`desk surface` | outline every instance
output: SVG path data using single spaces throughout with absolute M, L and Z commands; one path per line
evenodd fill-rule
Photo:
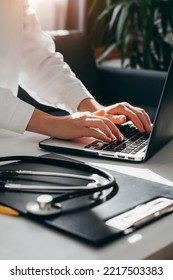
M 68 235 L 40 225 L 33 221 L 28 220 L 22 217 L 13 217 L 0 215 L 0 226 L 1 232 L 0 237 L 0 260 L 17 259 L 48 259 L 75 260 L 79 259 L 84 260 L 94 260 L 105 259 L 109 260 L 116 259 L 120 260 L 151 259 L 173 259 L 173 214 L 170 215 L 144 228 L 137 231 L 137 232 L 106 245 L 100 248 L 96 248 L 76 239 Z M 153 157 L 145 163 L 125 163 L 114 161 L 85 158 L 85 160 L 96 165 L 124 173 L 148 179 L 154 181 L 166 183 L 173 186 L 173 141 L 169 143 Z M 46 153 L 38 147 L 38 142 L 44 139 L 45 136 L 32 133 L 27 133 L 20 135 L 2 130 L 0 130 L 0 156 L 17 155 L 33 155 L 38 156 Z M 73 157 L 82 160 L 84 159 L 80 157 Z

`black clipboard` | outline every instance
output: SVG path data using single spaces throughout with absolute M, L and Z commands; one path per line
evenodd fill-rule
M 21 215 L 34 220 L 45 225 L 66 233 L 97 246 L 103 245 L 124 235 L 123 231 L 108 226 L 105 222 L 111 218 L 116 216 L 137 206 L 138 205 L 157 197 L 164 196 L 162 197 L 173 198 L 173 188 L 165 185 L 123 174 L 118 172 L 110 171 L 115 177 L 119 187 L 118 193 L 108 201 L 94 207 L 79 207 L 86 204 L 88 197 L 84 197 L 74 200 L 65 202 L 65 210 L 62 214 L 49 218 L 39 218 L 28 214 L 25 207 L 28 202 L 35 200 L 38 195 L 37 193 L 33 193 L 5 191 L 0 191 L 0 203 L 15 209 L 21 213 Z M 29 163 L 20 162 L 12 163 L 8 166 L 12 170 L 17 170 L 21 169 L 30 170 L 50 171 L 54 172 L 61 171 L 68 173 L 72 171 L 67 168 L 58 168 L 54 166 L 42 164 L 37 165 Z M 54 154 L 50 154 L 45 156 L 57 158 L 66 158 L 60 155 Z M 0 170 L 6 170 L 8 165 L 0 166 Z M 87 175 L 83 171 L 81 175 Z M 68 158 L 69 160 L 73 161 L 73 159 Z

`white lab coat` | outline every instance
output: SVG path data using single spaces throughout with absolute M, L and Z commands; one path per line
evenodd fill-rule
M 33 10 L 29 5 L 27 0 L 1 0 L 0 9 L 0 128 L 12 130 L 19 133 L 23 133 L 32 115 L 34 107 L 22 101 L 17 97 L 18 83 L 36 100 L 44 104 L 64 109 L 70 112 L 75 112 L 80 102 L 85 98 L 92 97 L 82 83 L 77 79 L 72 71 L 64 61 L 61 53 L 55 53 L 55 49 L 53 41 L 48 35 L 42 32 L 36 16 Z

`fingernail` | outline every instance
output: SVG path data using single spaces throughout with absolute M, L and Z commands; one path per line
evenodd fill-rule
M 116 139 L 115 135 L 112 134 L 111 137 L 112 140 L 115 140 Z
M 120 140 L 123 141 L 124 139 L 124 135 L 120 134 Z
M 126 122 L 126 117 L 125 116 L 121 116 L 120 119 L 120 121 L 124 122 L 125 120 Z

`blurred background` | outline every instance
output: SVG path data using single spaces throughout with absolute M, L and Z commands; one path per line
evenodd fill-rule
M 168 67 L 173 53 L 173 0 L 29 0 L 36 11 L 40 20 L 43 29 L 48 31 L 61 29 L 70 30 L 77 30 L 85 34 L 88 38 L 92 47 L 97 63 L 101 63 L 113 59 L 120 59 L 122 67 L 141 68 L 148 69 L 161 70 L 165 71 Z
M 83 32 L 85 27 L 85 18 L 87 1 L 85 0 L 33 0 L 29 0 L 31 4 L 36 11 L 40 21 L 43 29 L 46 30 L 67 29 L 74 29 Z

